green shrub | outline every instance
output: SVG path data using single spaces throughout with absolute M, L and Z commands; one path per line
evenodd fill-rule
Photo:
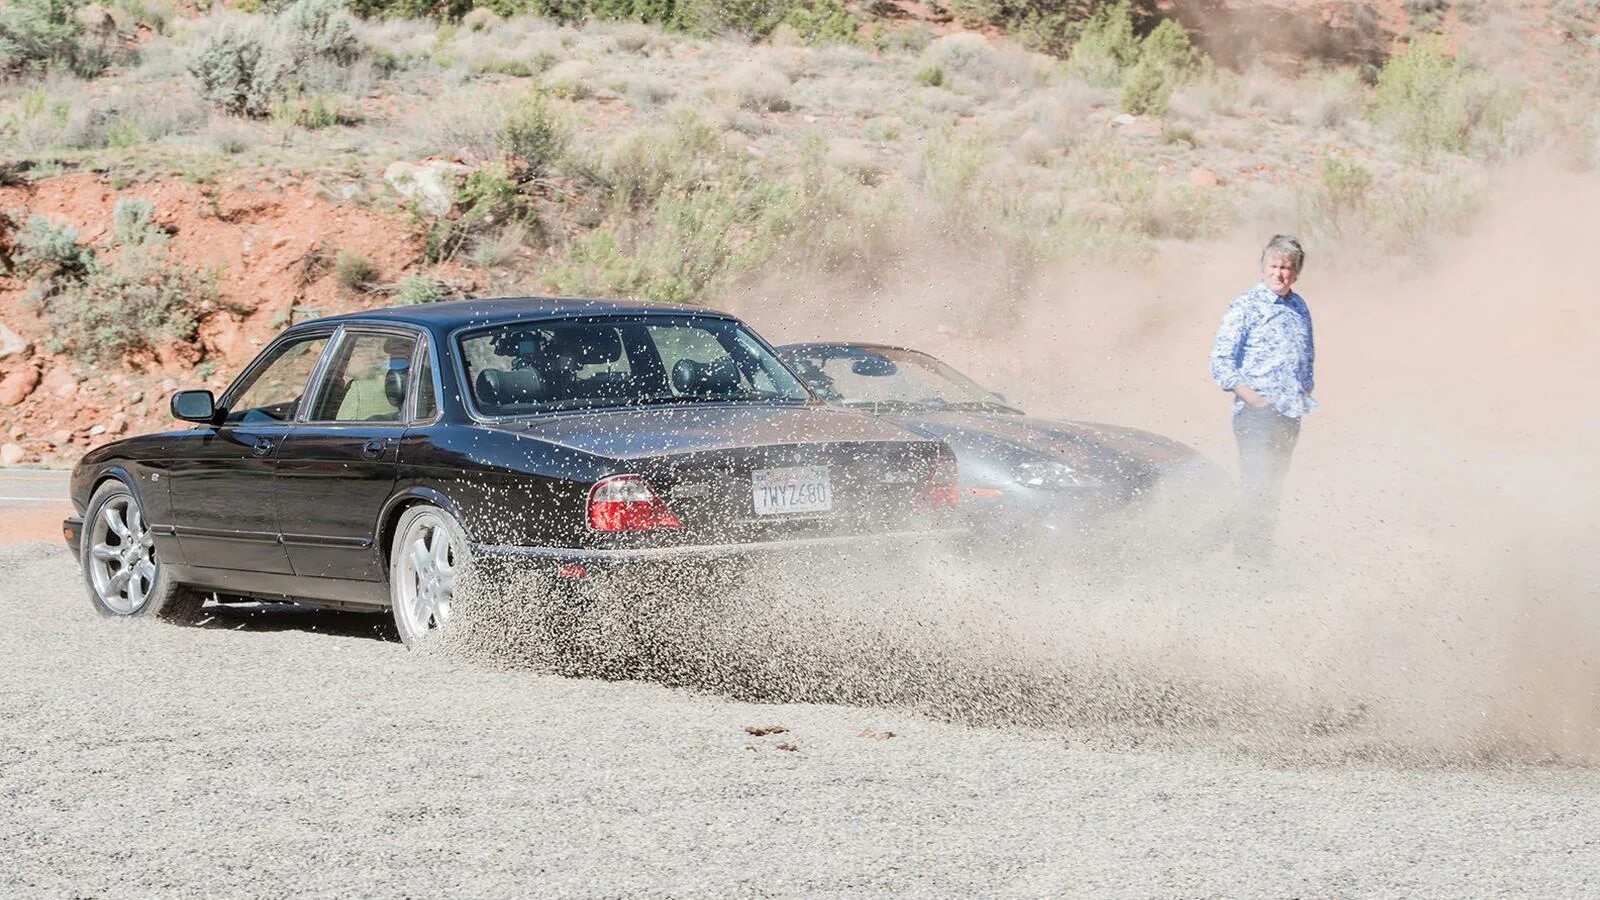
M 831 43 L 852 44 L 858 42 L 857 32 L 863 20 L 847 9 L 837 0 L 812 0 L 812 2 L 797 4 L 782 21 L 793 28 L 804 43 L 814 45 Z
M 279 14 L 268 28 L 234 21 L 224 22 L 206 38 L 188 67 L 203 98 L 230 113 L 261 118 L 273 113 L 275 106 L 297 94 L 314 93 L 311 78 L 318 62 L 347 66 L 358 58 L 362 50 L 342 0 L 299 0 Z M 337 121 L 337 110 L 330 111 L 324 99 L 299 110 L 287 106 L 278 113 L 308 127 L 322 127 Z
M 43 303 L 44 317 L 67 351 L 91 363 L 116 362 L 130 353 L 151 350 L 162 344 L 193 339 L 201 311 L 216 300 L 216 284 L 213 276 L 177 265 L 161 250 L 127 247 L 115 263 L 94 266 L 86 278 L 72 282 Z
M 796 9 L 799 0 L 678 0 L 673 15 L 673 24 L 683 30 L 700 35 L 739 37 L 751 41 L 765 38 Z
M 115 242 L 122 245 L 142 245 L 164 241 L 167 235 L 154 224 L 154 205 L 144 198 L 126 198 L 116 201 L 113 212 L 112 237 Z
M 1069 56 L 1083 29 L 1083 22 L 1067 12 L 1059 9 L 1028 10 L 1010 29 L 1020 44 L 1032 50 L 1061 58 Z
M 998 22 L 1002 15 L 1004 8 L 1000 0 L 949 0 L 948 9 L 951 15 L 964 26 L 977 27 Z
M 297 90 L 272 103 L 270 114 L 272 120 L 312 130 L 318 130 L 336 125 L 343 121 L 341 106 L 337 98 L 322 94 L 314 94 L 308 97 L 301 96 Z
M 337 280 L 341 286 L 352 291 L 365 291 L 377 278 L 379 273 L 375 265 L 362 255 L 340 249 L 335 258 L 334 267 Z
M 1322 184 L 1332 211 L 1343 212 L 1360 209 L 1366 204 L 1367 195 L 1373 181 L 1373 173 L 1357 162 L 1345 160 L 1330 155 L 1324 159 L 1322 166 Z
M 419 276 L 410 276 L 404 280 L 395 296 L 395 304 L 401 306 L 420 305 L 441 302 L 449 296 L 435 281 Z
M 298 61 L 317 59 L 329 60 L 340 65 L 348 65 L 354 62 L 360 54 L 362 46 L 355 33 L 353 21 L 346 9 L 344 0 L 298 0 L 278 15 L 275 26 L 285 37 L 290 54 Z
M 1140 42 L 1135 36 L 1133 25 L 1133 13 L 1130 0 L 1119 0 L 1119 2 L 1100 6 L 1084 26 L 1068 58 L 1069 69 L 1074 75 L 1098 87 L 1112 87 L 1120 82 L 1125 72 L 1136 64 L 1140 54 Z
M 1176 86 L 1189 78 L 1197 66 L 1196 54 L 1185 30 L 1173 20 L 1163 20 L 1140 41 L 1137 62 L 1125 75 L 1119 100 L 1123 110 L 1134 114 L 1163 115 L 1168 111 L 1172 94 Z
M 1379 72 L 1376 91 L 1375 116 L 1394 130 L 1402 145 L 1416 157 L 1427 158 L 1439 152 L 1467 152 L 1476 133 L 1482 134 L 1485 151 L 1496 155 L 1508 124 L 1520 105 L 1515 98 L 1484 75 L 1471 71 L 1450 53 L 1440 39 L 1430 38 L 1417 42 L 1390 59 Z
M 0 75 L 18 75 L 63 66 L 85 78 L 103 71 L 107 61 L 104 49 L 85 40 L 84 27 L 73 15 L 80 5 L 80 0 L 11 0 L 0 7 Z
M 90 249 L 77 244 L 75 231 L 68 226 L 54 226 L 39 217 L 31 217 L 18 241 L 23 269 L 41 280 L 32 296 L 62 349 L 91 363 L 114 362 L 133 352 L 149 350 L 163 343 L 192 339 L 200 314 L 214 303 L 217 294 L 213 276 L 177 264 L 169 255 L 167 235 L 152 224 L 153 210 L 146 200 L 125 200 L 114 211 L 113 238 L 119 253 L 107 261 Z
M 1371 226 L 1369 198 L 1374 178 L 1372 172 L 1357 162 L 1328 154 L 1322 161 L 1319 182 L 1301 194 L 1300 207 L 1308 230 L 1333 237 L 1348 237 L 1368 231 Z
M 229 21 L 223 23 L 205 39 L 189 66 L 189 72 L 197 80 L 199 93 L 209 102 L 232 114 L 259 117 L 267 115 L 273 103 L 285 93 L 292 77 L 293 63 L 282 44 L 270 30 L 265 33 L 242 22 Z
M 76 279 L 85 276 L 96 260 L 93 250 L 79 244 L 77 230 L 68 224 L 56 225 L 41 216 L 35 215 L 28 218 L 23 228 L 16 236 L 17 255 L 15 261 L 20 271 L 27 275 L 39 277 L 47 285 L 57 279 Z
M 498 139 L 500 149 L 511 163 L 515 177 L 524 182 L 543 178 L 561 157 L 567 144 L 567 131 L 541 93 L 533 92 L 521 99 L 508 113 L 499 130 Z
M 668 188 L 674 186 L 692 186 L 703 176 L 702 164 L 720 155 L 721 147 L 716 130 L 697 115 L 686 113 L 680 115 L 666 128 L 637 132 L 627 135 L 607 149 L 598 174 L 607 198 L 615 208 L 626 210 L 640 209 L 653 205 Z
M 943 69 L 936 65 L 927 65 L 917 70 L 914 74 L 916 80 L 925 85 L 935 87 L 942 86 L 945 81 Z

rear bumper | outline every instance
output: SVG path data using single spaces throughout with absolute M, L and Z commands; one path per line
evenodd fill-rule
M 83 518 L 74 516 L 64 519 L 62 528 L 64 540 L 74 557 L 81 557 Z
M 595 571 L 641 564 L 671 564 L 728 561 L 776 557 L 801 557 L 844 550 L 880 551 L 908 547 L 933 547 L 965 534 L 963 527 L 930 530 L 806 538 L 792 540 L 730 544 L 695 545 L 632 549 L 545 548 L 508 545 L 475 544 L 472 551 L 479 557 L 545 563 L 555 566 L 578 565 Z

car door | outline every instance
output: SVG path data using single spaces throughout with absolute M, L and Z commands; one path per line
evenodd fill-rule
M 279 448 L 291 429 L 312 375 L 330 343 L 332 329 L 289 336 L 270 346 L 219 401 L 220 422 L 183 433 L 173 442 L 170 490 L 176 534 L 186 563 L 194 566 L 283 574 L 293 572 L 279 537 L 278 508 L 274 495 L 273 477 Z
M 411 369 L 420 335 L 397 327 L 349 325 L 338 337 L 303 421 L 288 434 L 278 449 L 275 481 L 284 545 L 296 575 L 375 581 L 383 579 L 382 555 L 376 543 L 379 514 L 393 489 L 399 445 L 411 414 Z

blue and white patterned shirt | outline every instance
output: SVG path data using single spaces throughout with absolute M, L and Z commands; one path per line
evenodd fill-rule
M 1314 388 L 1314 347 L 1311 317 L 1305 301 L 1295 292 L 1281 298 L 1261 283 L 1233 300 L 1224 314 L 1210 358 L 1212 379 L 1227 392 L 1246 384 L 1265 397 L 1278 412 L 1298 419 L 1318 407 L 1310 395 Z M 1243 400 L 1235 398 L 1234 412 L 1245 407 Z

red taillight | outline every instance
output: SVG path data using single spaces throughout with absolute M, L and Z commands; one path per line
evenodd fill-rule
M 637 532 L 680 527 L 681 521 L 660 499 L 640 475 L 618 475 L 602 479 L 590 490 L 587 511 L 588 529 L 598 532 Z
M 951 456 L 940 459 L 930 471 L 921 489 L 920 496 L 923 506 L 930 508 L 948 508 L 957 506 L 959 502 L 958 469 L 956 460 Z

